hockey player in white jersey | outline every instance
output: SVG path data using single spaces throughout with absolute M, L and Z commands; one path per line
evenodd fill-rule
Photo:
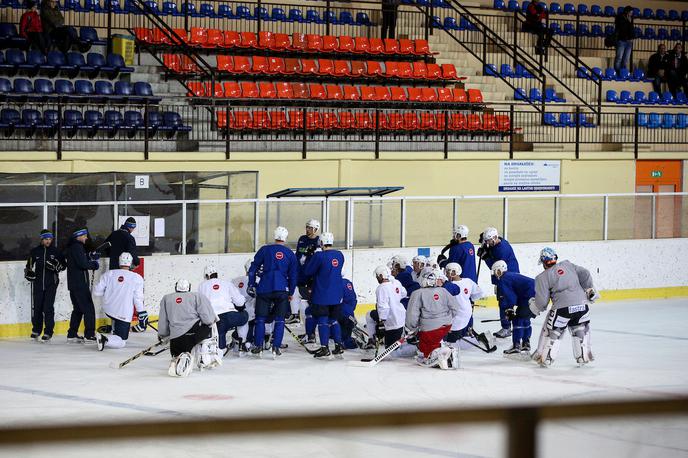
M 573 354 L 577 364 L 582 365 L 594 360 L 591 350 L 590 335 L 590 313 L 588 304 L 598 297 L 589 271 L 566 260 L 558 262 L 558 257 L 554 249 L 547 247 L 541 251 L 539 261 L 545 269 L 535 279 L 535 296 L 530 302 L 529 307 L 532 313 L 536 316 L 546 309 L 551 299 L 552 306 L 538 344 L 538 349 L 533 355 L 533 359 L 542 366 L 550 366 L 554 361 L 558 352 L 560 341 L 567 327 L 572 335 Z
M 119 268 L 107 271 L 100 279 L 93 291 L 93 295 L 103 297 L 102 306 L 103 311 L 112 321 L 112 334 L 97 333 L 97 347 L 99 351 L 103 351 L 105 347 L 112 348 L 125 348 L 129 333 L 134 310 L 138 313 L 138 322 L 144 330 L 148 322 L 148 315 L 144 305 L 144 280 L 140 275 L 129 270 L 133 260 L 132 254 L 124 251 L 119 257 Z
M 376 309 L 369 312 L 366 316 L 366 326 L 369 336 L 375 336 L 378 341 L 383 341 L 386 348 L 391 345 L 402 337 L 405 323 L 406 311 L 401 301 L 406 295 L 406 291 L 399 281 L 392 277 L 390 270 L 387 266 L 379 266 L 375 269 L 374 274 L 379 284 L 376 290 Z M 371 348 L 375 343 L 369 342 Z
M 428 260 L 425 256 L 421 255 L 417 255 L 412 258 L 412 263 L 413 269 L 411 273 L 412 280 L 416 282 L 420 283 L 420 279 L 419 281 L 421 271 L 428 265 Z
M 248 320 L 245 304 L 246 299 L 232 282 L 224 280 L 218 278 L 217 268 L 212 265 L 207 265 L 204 272 L 205 279 L 199 286 L 198 291 L 208 299 L 219 319 L 217 323 L 219 349 L 226 355 L 228 351 L 226 340 L 226 335 L 228 331 L 247 324 Z
M 443 369 L 457 369 L 459 365 L 459 349 L 448 344 L 444 344 L 443 340 L 450 330 L 453 321 L 459 313 L 459 301 L 446 289 L 437 285 L 439 273 L 430 268 L 426 268 L 421 271 L 420 278 L 421 288 L 413 292 L 409 300 L 405 324 L 409 332 L 418 331 L 418 352 L 417 363 L 429 367 L 439 367 Z
M 247 291 L 248 283 L 248 273 L 252 260 L 250 257 L 244 264 L 245 274 L 235 278 L 231 281 L 245 299 L 245 305 L 248 318 L 248 322 L 244 325 L 237 328 L 236 333 L 236 339 L 233 334 L 233 341 L 229 348 L 234 348 L 234 352 L 238 350 L 240 356 L 245 356 L 251 348 L 253 339 L 253 328 L 255 321 L 255 297 L 250 296 Z M 272 324 L 266 323 L 266 336 L 272 333 Z M 257 282 L 260 280 L 257 277 Z
M 179 279 L 175 286 L 175 292 L 166 295 L 161 299 L 158 326 L 158 335 L 160 339 L 169 338 L 172 358 L 167 375 L 183 377 L 188 376 L 195 367 L 201 370 L 214 368 L 222 364 L 222 355 L 218 348 L 218 339 L 216 323 L 218 318 L 212 306 L 206 297 L 199 293 L 190 291 L 191 286 L 187 279 Z

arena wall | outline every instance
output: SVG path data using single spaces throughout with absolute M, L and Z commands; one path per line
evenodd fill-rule
M 688 239 L 665 239 L 661 240 L 626 240 L 602 242 L 568 242 L 551 244 L 558 250 L 561 259 L 567 259 L 591 269 L 597 288 L 602 291 L 602 300 L 656 298 L 674 296 L 688 296 L 688 278 L 682 269 L 677 269 L 688 256 Z M 184 277 L 190 280 L 194 291 L 202 278 L 203 269 L 208 262 L 216 265 L 224 278 L 243 274 L 243 265 L 251 254 L 226 254 L 224 255 L 152 256 L 145 259 L 146 289 L 146 303 L 152 315 L 157 315 L 159 301 L 162 295 L 172 291 L 177 278 Z M 29 283 L 23 279 L 23 262 L 0 262 L 0 337 L 20 337 L 29 335 L 31 300 Z M 365 313 L 374 301 L 375 279 L 371 273 L 377 265 L 384 264 L 395 254 L 403 254 L 410 258 L 418 252 L 417 248 L 358 250 L 345 252 L 344 274 L 353 281 L 359 297 L 359 313 Z M 534 276 L 541 272 L 536 260 L 543 244 L 515 244 L 514 248 L 524 274 Z M 65 333 L 71 307 L 64 273 L 56 299 L 56 333 Z M 483 267 L 479 283 L 487 294 L 493 295 L 487 270 Z M 433 258 L 439 253 L 441 247 L 430 247 Z M 494 297 L 485 300 L 484 305 L 494 305 Z

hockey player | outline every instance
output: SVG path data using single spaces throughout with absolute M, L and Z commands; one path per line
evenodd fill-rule
M 234 278 L 232 282 L 245 299 L 245 304 L 248 320 L 247 324 L 237 328 L 236 333 L 236 338 L 238 345 L 239 355 L 242 356 L 246 354 L 252 345 L 253 337 L 253 333 L 255 322 L 255 297 L 250 296 L 247 291 L 248 285 L 248 273 L 253 259 L 248 259 L 244 265 L 245 275 Z M 266 323 L 266 333 L 272 333 L 272 325 L 268 328 Z M 256 282 L 259 282 L 259 275 L 257 275 Z
M 393 278 L 390 271 L 386 266 L 379 266 L 375 269 L 374 274 L 379 285 L 376 290 L 376 309 L 369 312 L 366 316 L 366 328 L 371 339 L 375 336 L 378 341 L 383 341 L 385 346 L 388 347 L 401 338 L 403 333 L 406 311 L 400 301 L 406 296 L 406 291 L 399 281 Z M 372 348 L 375 344 L 370 340 L 368 348 Z
M 532 331 L 530 320 L 531 314 L 529 307 L 529 302 L 535 295 L 535 280 L 521 274 L 508 271 L 507 265 L 504 261 L 500 260 L 493 263 L 491 272 L 497 280 L 497 294 L 500 310 L 504 308 L 507 318 L 513 322 L 512 347 L 504 351 L 505 356 L 523 352 L 529 355 L 530 351 L 530 338 Z
M 420 286 L 417 281 L 413 279 L 414 269 L 410 266 L 408 266 L 406 258 L 400 255 L 395 255 L 390 262 L 390 267 L 391 273 L 397 281 L 399 281 L 406 291 L 407 295 L 401 301 L 405 309 L 408 303 L 409 297 L 414 291 L 420 288 Z
M 342 336 L 342 344 L 345 349 L 354 349 L 359 348 L 354 338 L 352 338 L 352 333 L 357 323 L 355 316 L 355 309 L 357 305 L 357 296 L 351 281 L 346 278 L 342 278 L 342 285 L 343 295 L 341 307 L 341 314 L 338 321 L 341 328 Z
M 110 270 L 101 276 L 93 292 L 94 295 L 103 297 L 102 306 L 103 311 L 112 321 L 112 335 L 107 335 L 101 332 L 97 336 L 98 351 L 103 351 L 105 347 L 112 348 L 124 348 L 129 334 L 134 308 L 137 313 L 139 325 L 145 330 L 148 322 L 148 315 L 144 305 L 144 280 L 139 274 L 129 271 L 133 261 L 132 255 L 124 251 L 119 257 L 119 268 Z
M 338 250 L 333 249 L 334 237 L 332 233 L 326 232 L 321 235 L 322 251 L 316 252 L 306 265 L 302 276 L 307 282 L 312 283 L 311 306 L 311 313 L 316 320 L 321 348 L 313 355 L 317 359 L 331 359 L 332 355 L 338 356 L 343 354 L 341 328 L 338 320 L 341 315 L 341 306 L 343 295 L 341 271 L 344 263 L 344 255 Z M 331 353 L 329 348 L 330 330 L 335 344 L 334 349 Z
M 68 343 L 96 343 L 95 330 L 95 309 L 89 286 L 89 270 L 99 270 L 99 253 L 92 253 L 87 256 L 84 245 L 88 237 L 88 230 L 84 228 L 74 231 L 65 250 L 65 256 L 67 264 L 67 273 L 68 287 L 73 307 L 67 337 Z M 79 336 L 77 332 L 83 318 L 85 328 L 83 337 Z
M 216 267 L 212 265 L 207 265 L 204 271 L 205 280 L 199 286 L 198 292 L 207 298 L 218 317 L 217 327 L 218 335 L 218 346 L 225 356 L 228 352 L 226 340 L 226 335 L 229 330 L 237 328 L 244 325 L 248 322 L 248 316 L 245 305 L 245 298 L 232 282 L 219 279 Z
M 439 267 L 445 268 L 448 263 L 456 263 L 460 265 L 463 278 L 467 278 L 477 283 L 477 275 L 475 259 L 475 252 L 473 244 L 467 239 L 469 232 L 468 226 L 460 225 L 454 229 L 452 241 L 443 249 L 442 253 L 449 247 L 449 251 L 448 258 L 444 258 L 443 253 L 438 258 Z
M 496 228 L 492 227 L 488 227 L 480 236 L 480 240 L 481 246 L 478 250 L 478 256 L 484 260 L 488 268 L 491 270 L 493 265 L 496 261 L 501 260 L 505 262 L 509 272 L 516 273 L 520 272 L 519 265 L 512 248 L 508 241 L 500 237 Z M 505 314 L 505 309 L 500 306 L 499 311 L 500 315 L 501 329 L 493 334 L 495 337 L 504 338 L 511 336 L 511 324 Z M 491 280 L 493 285 L 496 285 L 496 277 L 492 275 Z
M 442 341 L 450 331 L 452 322 L 459 312 L 459 304 L 456 298 L 449 293 L 445 288 L 437 286 L 437 273 L 428 267 L 420 272 L 421 288 L 413 293 L 410 298 L 405 323 L 407 329 L 411 332 L 418 331 L 418 354 L 417 362 L 422 365 L 444 369 L 457 369 L 459 364 L 459 353 L 458 348 L 442 345 Z
M 175 292 L 166 295 L 161 299 L 158 326 L 158 335 L 160 339 L 169 337 L 170 351 L 172 358 L 167 375 L 184 377 L 189 375 L 195 366 L 200 370 L 213 368 L 222 364 L 222 357 L 217 346 L 217 330 L 215 324 L 218 319 L 209 301 L 202 294 L 191 292 L 191 286 L 187 279 L 179 279 L 175 286 Z
M 136 229 L 136 220 L 132 217 L 128 217 L 123 225 L 118 229 L 114 231 L 107 237 L 106 242 L 110 242 L 111 245 L 107 252 L 109 256 L 109 269 L 118 269 L 119 256 L 124 252 L 128 252 L 133 258 L 132 269 L 139 265 L 140 261 L 137 255 L 137 248 L 135 240 L 131 233 Z
M 308 301 L 310 294 L 310 286 L 304 276 L 305 267 L 316 251 L 320 251 L 321 243 L 318 233 L 320 229 L 320 224 L 318 220 L 310 219 L 306 224 L 306 231 L 305 235 L 300 236 L 297 242 L 296 252 L 296 256 L 298 263 L 298 270 L 297 289 L 290 300 L 291 314 L 286 320 L 286 324 L 299 323 L 299 313 L 304 311 L 307 305 L 302 301 Z
M 281 355 L 281 348 L 284 332 L 285 318 L 289 311 L 289 304 L 295 291 L 297 280 L 297 262 L 295 254 L 285 246 L 288 233 L 287 229 L 280 226 L 274 230 L 274 244 L 264 245 L 256 254 L 249 270 L 249 295 L 256 295 L 256 301 L 255 310 L 256 316 L 253 354 L 262 357 L 266 321 L 269 315 L 274 315 L 272 354 L 274 358 Z M 256 273 L 262 268 L 260 283 L 256 283 Z
M 49 342 L 54 332 L 54 306 L 55 296 L 59 282 L 59 273 L 65 269 L 65 257 L 53 245 L 54 236 L 50 230 L 43 229 L 40 234 L 40 244 L 31 250 L 24 270 L 25 278 L 30 282 L 32 292 L 31 296 L 32 300 L 31 311 L 32 331 L 30 337 L 37 341 L 43 332 L 42 342 Z
M 413 269 L 411 273 L 412 279 L 414 281 L 420 283 L 419 279 L 420 273 L 426 266 L 429 263 L 426 257 L 422 255 L 417 255 L 412 258 L 412 267 Z
M 557 356 L 559 344 L 567 326 L 572 336 L 573 354 L 578 364 L 582 365 L 594 360 L 591 350 L 589 322 L 590 318 L 588 302 L 593 302 L 598 296 L 593 284 L 590 271 L 567 260 L 558 262 L 558 257 L 554 249 L 547 247 L 541 250 L 539 262 L 543 265 L 544 271 L 535 278 L 535 297 L 530 302 L 530 311 L 536 316 L 546 309 L 551 299 L 552 305 L 538 343 L 538 348 L 533 356 L 534 360 L 542 366 L 548 366 L 552 364 Z

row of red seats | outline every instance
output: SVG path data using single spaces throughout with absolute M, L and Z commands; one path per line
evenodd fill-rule
M 276 111 L 259 110 L 255 111 L 235 111 L 228 115 L 226 111 L 217 111 L 217 125 L 218 129 L 245 130 L 302 130 L 304 126 L 304 114 L 302 110 Z M 369 131 L 375 129 L 375 114 L 368 112 L 319 112 L 307 111 L 306 116 L 306 130 L 364 130 Z M 386 113 L 380 112 L 378 120 L 379 129 L 386 131 L 407 131 L 430 130 L 443 131 L 445 127 L 445 113 L 394 112 Z M 458 131 L 500 133 L 507 133 L 510 129 L 510 120 L 508 115 L 497 115 L 486 113 L 482 115 L 477 114 L 451 113 L 447 115 L 447 130 L 454 132 Z
M 428 80 L 459 80 L 454 64 L 444 64 L 440 65 L 432 63 L 427 64 L 421 61 L 415 62 L 400 62 L 392 61 L 384 62 L 384 70 L 381 62 L 375 61 L 354 61 L 323 59 L 304 59 L 257 56 L 217 56 L 217 71 L 235 74 L 304 75 L 334 76 L 341 77 L 381 77 Z
M 239 48 L 288 52 L 310 52 L 385 55 L 429 56 L 435 54 L 430 51 L 428 40 L 392 39 L 384 39 L 360 37 L 340 36 L 293 33 L 290 38 L 288 34 L 263 31 L 258 33 L 249 32 L 224 31 L 217 29 L 192 28 L 190 35 L 183 29 L 172 29 L 186 43 L 191 46 L 209 49 L 216 48 Z M 154 45 L 175 45 L 161 29 L 133 28 L 137 40 Z
M 425 87 L 421 88 L 415 87 L 358 86 L 346 85 L 342 86 L 331 84 L 325 85 L 313 83 L 263 82 L 258 83 L 251 81 L 215 83 L 214 89 L 211 82 L 200 82 L 192 81 L 187 83 L 189 90 L 186 96 L 240 99 L 279 99 L 286 100 L 301 99 L 343 101 L 422 102 L 427 103 L 439 102 L 444 103 L 465 103 L 478 104 L 483 103 L 483 97 L 479 89 L 440 88 Z

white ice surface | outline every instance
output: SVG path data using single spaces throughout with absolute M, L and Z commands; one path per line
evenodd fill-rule
M 94 346 L 66 345 L 64 336 L 57 336 L 50 345 L 24 340 L 0 340 L 0 427 L 81 422 L 206 418 L 216 416 L 268 415 L 311 411 L 334 412 L 422 407 L 499 406 L 528 403 L 560 403 L 606 399 L 641 399 L 688 393 L 688 299 L 655 300 L 657 301 L 600 303 L 592 309 L 592 342 L 596 361 L 581 369 L 573 361 L 569 335 L 565 336 L 557 362 L 547 370 L 533 364 L 508 360 L 501 353 L 511 341 L 499 341 L 499 351 L 488 355 L 474 349 L 462 352 L 462 370 L 452 372 L 420 367 L 408 360 L 385 361 L 373 368 L 350 367 L 345 361 L 315 361 L 285 334 L 289 347 L 277 361 L 227 356 L 222 367 L 181 379 L 167 377 L 168 353 L 141 358 L 120 371 L 110 367 L 154 342 L 154 333 L 133 334 L 126 349 L 97 352 Z M 0 449 L 0 456 L 72 456 L 97 447 L 99 456 L 154 456 L 175 457 L 198 456 L 293 457 L 368 456 L 384 457 L 429 456 L 505 456 L 505 429 L 499 425 L 337 432 L 334 425 L 322 425 L 333 429 L 305 434 L 182 440 L 147 439 L 143 430 L 140 439 L 112 446 L 100 444 Z M 688 418 L 635 418 L 619 421 L 608 420 L 547 423 L 539 430 L 540 457 L 688 457 Z M 481 319 L 496 318 L 496 310 L 475 308 L 476 330 L 496 330 L 498 323 L 480 324 Z M 543 316 L 534 321 L 532 344 L 536 343 Z M 358 360 L 363 354 L 351 350 L 344 359 Z

